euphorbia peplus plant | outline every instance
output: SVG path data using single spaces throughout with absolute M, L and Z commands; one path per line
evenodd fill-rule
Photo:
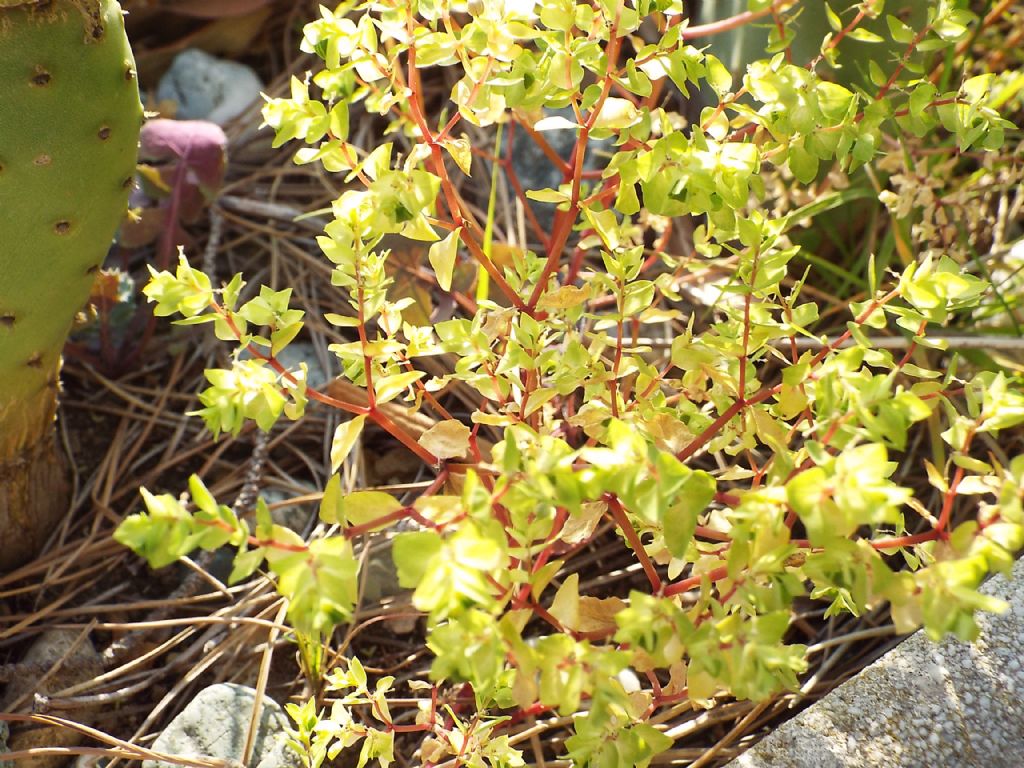
M 306 27 L 302 49 L 325 60 L 317 74 L 292 81 L 291 99 L 270 99 L 263 112 L 280 145 L 299 139 L 298 163 L 319 163 L 350 181 L 319 244 L 334 266 L 332 282 L 348 299 L 352 314 L 325 316 L 347 341 L 332 345 L 346 379 L 367 389 L 367 406 L 307 388 L 304 370 L 286 370 L 276 357 L 303 326 L 287 292 L 267 289 L 243 304 L 241 275 L 220 289 L 182 257 L 176 273 L 155 272 L 146 292 L 161 314 L 214 324 L 217 336 L 238 346 L 231 370 L 210 370 L 200 413 L 214 434 L 301 416 L 310 398 L 352 415 L 333 437 L 335 473 L 368 423 L 375 423 L 421 458 L 437 477 L 411 506 L 375 490 L 344 493 L 337 473 L 327 483 L 319 515 L 338 532 L 309 542 L 273 522 L 262 503 L 254 531 L 192 479 L 192 505 L 143 491 L 148 511 L 126 519 L 116 536 L 159 567 L 198 547 L 237 546 L 234 581 L 263 566 L 276 576 L 298 636 L 314 646 L 353 615 L 358 567 L 351 540 L 412 521 L 393 537 L 398 577 L 427 619 L 432 681 L 415 724 L 395 725 L 388 707 L 389 677 L 370 684 L 357 659 L 328 675 L 329 689 L 346 692 L 323 722 L 314 703 L 294 710 L 300 743 L 314 765 L 363 737 L 363 758 L 388 763 L 397 731 L 422 731 L 425 765 L 459 756 L 471 764 L 522 765 L 503 723 L 551 710 L 576 717 L 564 750 L 576 765 L 645 765 L 672 741 L 648 721 L 661 709 L 686 699 L 704 704 L 720 693 L 759 699 L 798 683 L 806 648 L 785 641 L 794 598 L 829 600 L 828 614 L 890 602 L 898 629 L 973 637 L 975 610 L 1001 607 L 976 589 L 987 573 L 1007 569 L 1024 539 L 1021 505 L 1024 457 L 1002 466 L 977 451 L 978 438 L 1024 422 L 1024 397 L 1001 375 L 930 371 L 918 349 L 941 346 L 927 334 L 978 301 L 987 288 L 966 266 L 938 253 L 912 260 L 900 274 L 869 274 L 867 294 L 850 306 L 846 332 L 834 339 L 815 335 L 819 306 L 805 295 L 787 232 L 845 199 L 816 181 L 830 168 L 835 179 L 874 162 L 887 144 L 912 154 L 926 144 L 998 149 L 1008 124 L 986 105 L 988 78 L 973 78 L 943 93 L 918 73 L 931 57 L 969 35 L 977 20 L 956 2 L 934 2 L 918 30 L 886 17 L 903 55 L 873 68 L 874 93 L 855 92 L 826 79 L 840 40 L 883 11 L 877 0 L 851 8 L 806 67 L 788 60 L 786 45 L 792 3 L 752 2 L 749 13 L 713 25 L 688 27 L 678 1 L 388 2 L 341 6 Z M 465 122 L 483 131 L 510 122 L 535 132 L 570 127 L 578 139 L 563 169 L 564 184 L 525 195 L 559 206 L 540 253 L 514 248 L 501 266 L 453 180 L 457 173 L 487 177 L 489 156 L 458 131 Z M 449 290 L 458 263 L 477 266 L 476 313 L 420 327 L 402 319 L 411 299 L 389 293 L 385 236 L 430 241 L 429 256 L 440 290 Z M 575 559 L 603 519 L 612 523 L 646 575 L 647 587 L 621 598 L 584 593 Z M 777 53 L 734 76 L 689 41 L 760 19 L 777 24 Z M 402 158 L 387 141 L 366 154 L 348 142 L 349 106 L 360 99 L 412 147 Z M 773 215 L 765 205 L 765 173 L 783 174 L 819 192 L 812 204 Z M 710 265 L 727 274 L 709 324 L 681 297 L 683 286 Z M 398 396 L 438 415 L 438 425 L 416 441 L 380 407 Z M 719 97 L 692 126 L 658 104 L 706 83 Z M 438 66 L 457 71 L 451 110 L 427 113 L 423 75 Z M 696 216 L 696 260 L 663 251 L 673 217 Z M 438 399 L 453 381 L 475 390 L 480 404 L 465 424 L 451 417 Z M 892 478 L 905 458 L 938 490 L 936 508 Z M 644 327 L 668 322 L 676 329 L 669 356 L 661 362 L 639 341 Z M 931 463 L 907 452 L 908 433 L 923 421 L 941 435 Z M 615 150 L 600 176 L 583 172 L 585 148 L 596 139 L 614 139 Z M 466 683 L 477 709 L 440 709 L 438 691 Z M 910 335 L 905 355 L 874 348 L 868 334 Z M 415 365 L 418 357 L 443 354 L 447 375 L 431 377 Z M 629 667 L 648 682 L 638 691 L 623 686 Z M 488 455 L 479 432 L 501 436 Z M 568 106 L 574 120 L 543 112 Z

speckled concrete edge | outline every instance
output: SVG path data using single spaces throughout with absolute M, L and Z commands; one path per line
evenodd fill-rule
M 7 740 L 9 736 L 9 727 L 7 722 L 0 722 L 0 755 L 5 752 L 9 751 Z M 0 760 L 0 768 L 15 768 L 15 763 L 12 761 Z
M 1010 579 L 995 577 L 981 591 L 1004 599 L 1011 607 L 1003 615 L 979 615 L 982 634 L 973 645 L 950 640 L 936 645 L 919 632 L 730 763 L 726 768 L 1024 768 L 1024 560 L 1017 561 Z

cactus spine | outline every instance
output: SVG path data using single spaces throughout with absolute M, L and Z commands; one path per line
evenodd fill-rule
M 125 208 L 133 177 L 142 114 L 134 64 L 118 3 L 113 0 L 0 0 L 0 572 L 33 557 L 68 508 L 67 487 L 54 430 L 61 350 L 74 317 L 86 300 L 95 272 L 103 260 Z

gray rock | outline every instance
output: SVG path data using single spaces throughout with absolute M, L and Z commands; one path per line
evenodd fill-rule
M 314 347 L 311 343 L 303 341 L 294 341 L 278 353 L 277 361 L 290 370 L 295 370 L 299 368 L 300 363 L 307 363 L 307 383 L 310 388 L 321 389 L 330 381 L 330 377 L 321 364 Z
M 178 105 L 176 117 L 183 120 L 207 120 L 224 126 L 244 111 L 258 98 L 265 85 L 250 67 L 236 62 L 219 59 L 199 49 L 186 49 L 176 56 L 170 68 L 160 80 L 157 89 L 157 100 L 162 101 L 175 101 Z
M 293 341 L 276 355 L 277 361 L 289 371 L 297 371 L 302 363 L 307 364 L 307 386 L 314 389 L 321 389 L 333 379 L 324 369 L 320 362 L 315 349 L 311 343 L 303 341 Z M 241 354 L 241 359 L 246 360 L 254 357 L 248 349 Z
M 35 672 L 17 677 L 7 686 L 0 704 L 0 711 L 25 711 L 45 702 L 45 697 L 54 695 L 65 689 L 99 676 L 103 671 L 102 661 L 88 636 L 80 640 L 81 630 L 58 629 L 45 631 L 32 644 L 21 663 Z M 87 738 L 76 730 L 48 726 L 30 728 L 18 727 L 6 743 L 9 751 L 19 751 L 40 747 L 74 747 L 84 742 Z M 17 761 L 18 768 L 60 768 L 68 759 L 62 756 L 44 755 Z M 88 725 L 92 723 L 96 714 L 96 707 L 81 707 L 68 714 L 75 721 Z M 48 675 L 42 685 L 38 682 L 44 675 Z
M 255 689 L 235 684 L 224 683 L 211 686 L 201 691 L 167 727 L 154 743 L 152 749 L 169 755 L 217 758 L 240 762 L 255 701 Z M 302 763 L 299 755 L 286 745 L 286 728 L 290 722 L 282 707 L 271 699 L 264 697 L 257 735 L 250 765 L 256 768 L 301 768 Z M 178 768 L 169 762 L 145 761 L 142 768 Z
M 1011 578 L 994 577 L 981 591 L 1005 600 L 1011 608 L 1002 615 L 980 614 L 981 637 L 972 645 L 950 640 L 934 645 L 921 631 L 773 733 L 730 764 L 730 768 L 1020 768 L 1024 760 L 1024 559 L 1016 563 Z
M 556 190 L 563 181 L 563 174 L 526 132 L 521 130 L 515 133 L 511 151 L 511 165 L 524 191 L 550 188 Z M 540 134 L 550 147 L 564 159 L 569 159 L 576 144 L 577 130 L 566 127 L 546 130 Z M 614 150 L 612 140 L 589 141 L 584 161 L 584 170 L 591 171 L 604 168 Z M 550 232 L 556 208 L 554 204 L 530 200 L 530 205 L 539 223 Z M 559 109 L 545 110 L 545 117 L 561 117 L 575 124 L 575 115 L 570 107 Z M 515 194 L 510 184 L 509 192 Z
M 384 600 L 402 595 L 411 595 L 412 590 L 401 587 L 398 581 L 397 571 L 393 561 L 391 543 L 374 542 L 363 566 L 365 572 L 364 591 L 362 597 L 364 605 L 374 605 Z
M 276 524 L 283 525 L 298 533 L 302 534 L 306 532 L 307 525 L 312 517 L 317 513 L 317 506 L 314 502 L 305 504 L 289 504 L 271 509 L 271 516 Z M 297 494 L 277 487 L 268 487 L 260 489 L 260 495 L 267 504 L 271 506 L 293 498 Z M 314 493 L 316 489 L 309 487 L 306 493 Z

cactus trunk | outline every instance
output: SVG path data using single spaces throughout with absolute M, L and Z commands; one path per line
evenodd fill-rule
M 0 572 L 34 557 L 68 508 L 67 481 L 54 431 L 61 351 L 73 320 L 87 298 L 95 272 L 103 260 L 126 207 L 133 176 L 142 114 L 134 65 L 119 5 L 112 0 L 0 0 Z

